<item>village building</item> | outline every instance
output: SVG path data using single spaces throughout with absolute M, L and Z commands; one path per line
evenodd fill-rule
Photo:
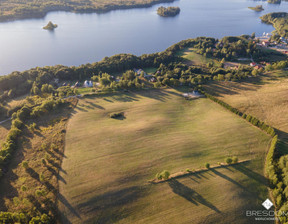
M 88 81 L 86 80 L 83 85 L 85 87 L 93 87 L 93 82 L 92 81 Z
M 262 45 L 266 47 L 269 46 L 270 42 L 268 41 L 262 41 Z

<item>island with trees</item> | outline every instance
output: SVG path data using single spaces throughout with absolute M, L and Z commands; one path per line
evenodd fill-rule
M 258 5 L 254 7 L 248 7 L 249 9 L 259 12 L 264 10 L 263 6 L 262 5 Z
M 59 26 L 57 24 L 53 24 L 50 20 L 47 25 L 42 28 L 48 30 L 53 30 Z
M 157 9 L 157 14 L 163 17 L 171 17 L 175 16 L 180 13 L 180 8 L 178 7 L 167 7 L 167 8 L 162 6 Z

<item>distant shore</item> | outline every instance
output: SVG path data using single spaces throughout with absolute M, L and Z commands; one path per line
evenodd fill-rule
M 5 11 L 5 7 L 3 7 L 2 12 L 0 15 L 0 22 L 5 22 L 24 19 L 41 18 L 45 17 L 49 12 L 62 11 L 78 13 L 104 13 L 115 10 L 122 9 L 145 8 L 151 7 L 154 5 L 161 3 L 168 3 L 176 1 L 174 0 L 149 0 L 130 5 L 131 2 L 127 1 L 122 1 L 122 4 L 120 3 L 112 5 L 106 4 L 99 6 L 92 5 L 87 7 L 82 6 L 80 2 L 78 6 L 72 5 L 74 6 L 68 4 L 64 5 L 57 5 L 57 3 L 54 5 L 49 5 L 47 6 L 43 3 L 36 7 L 32 9 L 28 7 L 22 10 L 17 10 L 17 7 L 12 7 L 11 11 Z

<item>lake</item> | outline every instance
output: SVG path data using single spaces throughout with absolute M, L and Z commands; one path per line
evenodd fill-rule
M 229 35 L 250 34 L 255 31 L 257 35 L 274 30 L 272 26 L 261 23 L 259 16 L 270 12 L 287 11 L 288 7 L 288 1 L 280 4 L 270 4 L 260 1 L 236 0 L 180 0 L 173 3 L 161 4 L 148 8 L 117 10 L 101 14 L 92 13 L 82 14 L 63 12 L 52 12 L 42 19 L 29 19 L 10 22 L 0 23 L 0 75 L 4 75 L 16 70 L 21 71 L 39 66 L 62 64 L 67 66 L 84 64 L 98 61 L 105 57 L 120 53 L 131 53 L 137 55 L 162 51 L 171 45 L 185 39 L 201 36 L 206 36 L 218 38 Z M 172 18 L 164 18 L 157 15 L 156 10 L 160 5 L 167 6 L 179 6 L 181 10 L 180 14 Z M 42 28 L 49 21 L 59 25 L 54 31 L 43 30 Z M 247 7 L 262 4 L 265 10 L 261 12 L 255 12 Z

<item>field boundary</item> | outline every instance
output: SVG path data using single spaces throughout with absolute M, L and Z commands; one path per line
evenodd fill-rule
M 260 129 L 267 134 L 271 136 L 271 139 L 269 144 L 268 145 L 268 150 L 267 150 L 264 162 L 264 174 L 267 179 L 269 184 L 268 187 L 269 196 L 273 202 L 275 212 L 277 215 L 277 209 L 280 209 L 281 205 L 280 207 L 276 202 L 276 198 L 273 194 L 273 189 L 277 189 L 276 187 L 278 183 L 282 183 L 279 181 L 278 176 L 276 170 L 278 169 L 277 164 L 276 158 L 279 153 L 279 145 L 280 141 L 276 132 L 275 128 L 261 121 L 257 118 L 250 115 L 244 113 L 221 100 L 203 91 L 202 90 L 202 94 L 203 94 L 208 98 L 218 104 L 230 111 L 249 122 L 252 125 Z M 275 223 L 279 223 L 278 219 Z
M 196 169 L 193 171 L 188 171 L 178 172 L 170 175 L 168 179 L 163 179 L 159 180 L 154 178 L 153 180 L 149 180 L 148 182 L 153 184 L 157 184 L 169 181 L 173 179 L 181 178 L 184 177 L 208 171 L 215 169 L 228 167 L 233 166 L 251 161 L 251 159 L 246 159 L 248 160 L 243 160 L 239 161 L 236 163 L 231 164 L 227 164 L 221 163 L 220 165 L 216 165 L 212 166 L 209 168 L 204 168 Z

